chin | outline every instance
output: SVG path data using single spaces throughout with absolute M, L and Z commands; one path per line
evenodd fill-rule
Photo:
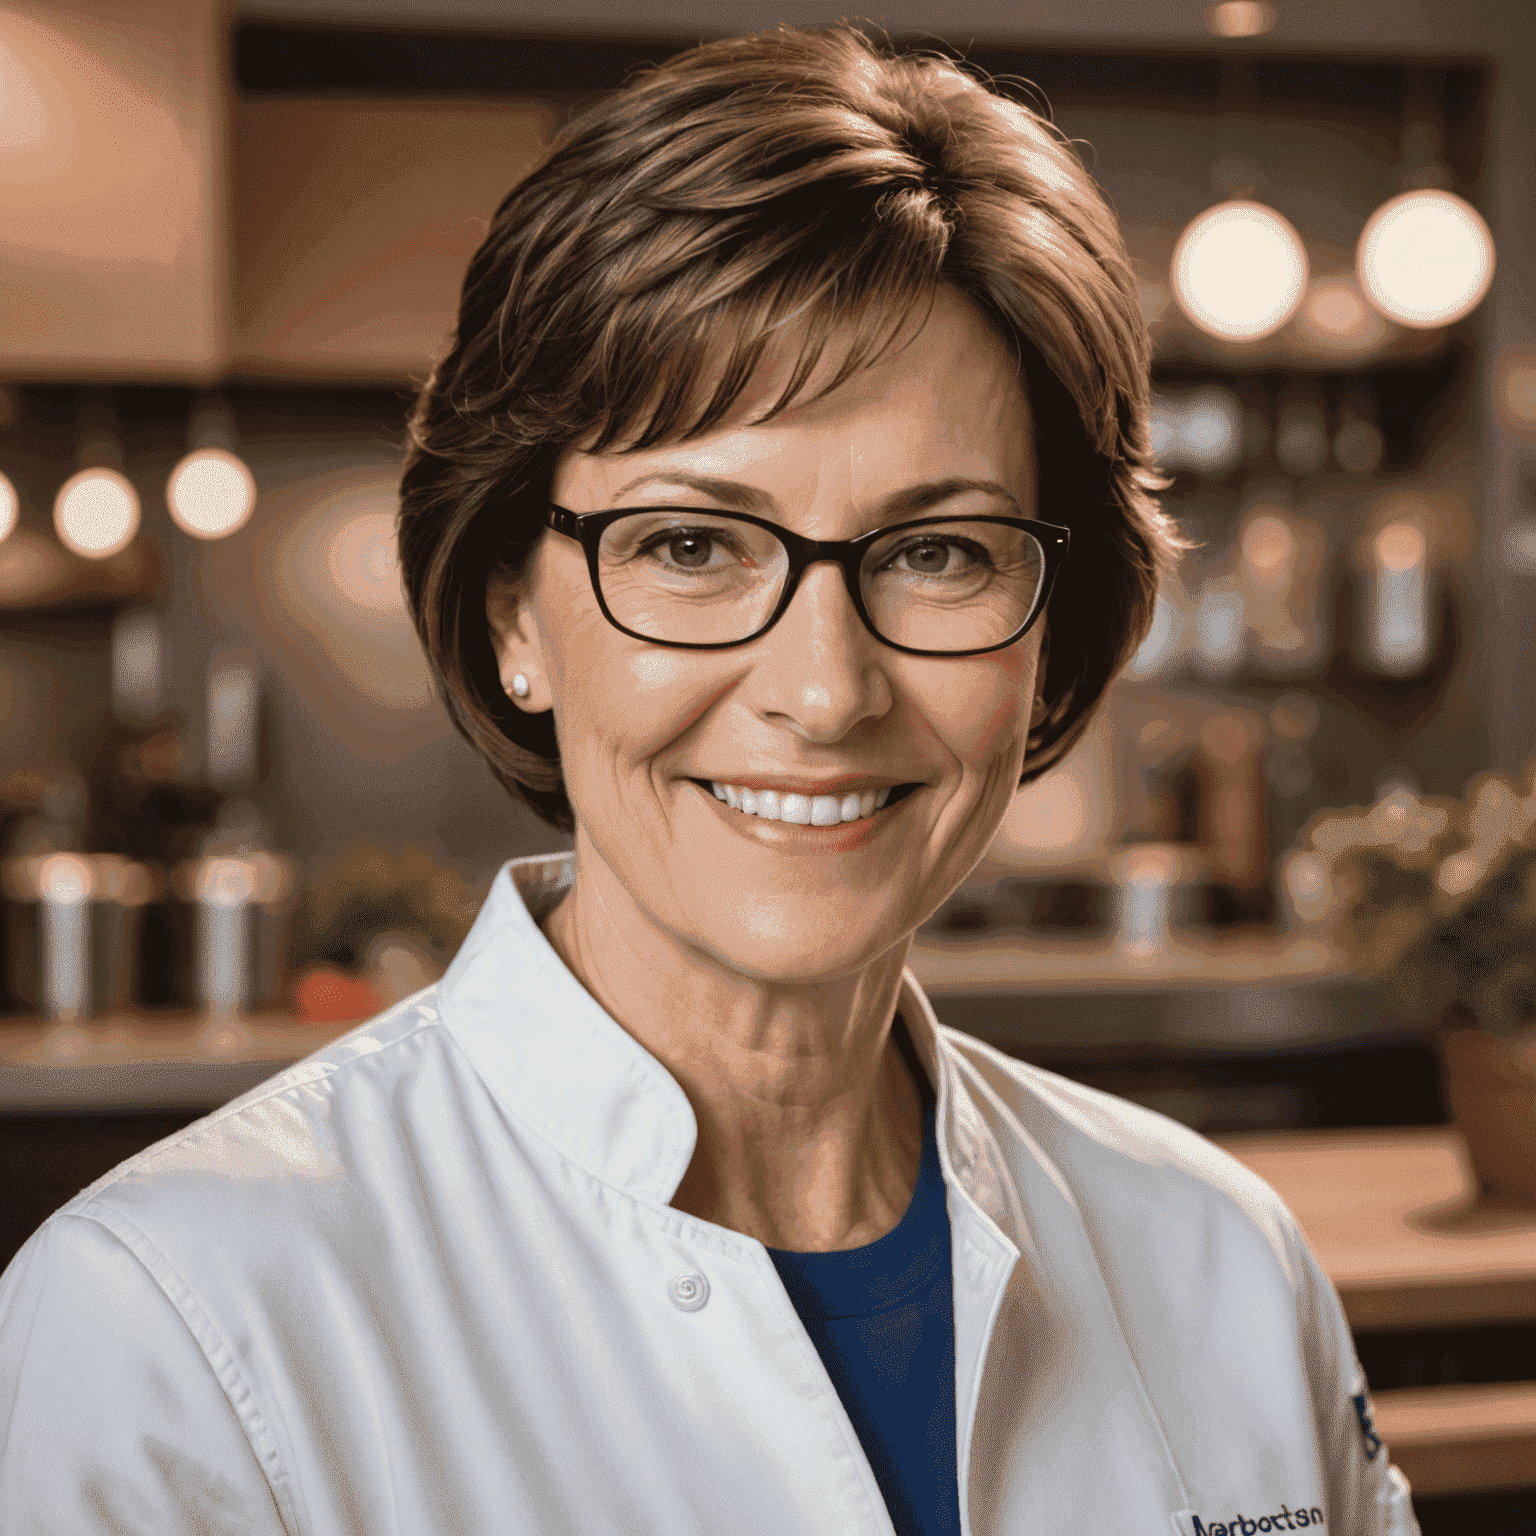
M 884 920 L 864 902 L 857 913 L 820 910 L 796 910 L 779 900 L 754 900 L 743 893 L 729 911 L 705 926 L 693 941 L 725 969 L 757 980 L 808 985 L 854 975 L 909 937 L 913 929 L 892 918 Z

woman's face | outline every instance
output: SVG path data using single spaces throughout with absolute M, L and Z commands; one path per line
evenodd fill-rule
M 549 531 L 535 552 L 520 605 L 493 594 L 488 608 L 504 686 L 520 671 L 531 684 L 523 708 L 553 708 L 583 872 L 595 854 L 649 922 L 738 975 L 803 983 L 850 975 L 905 939 L 957 886 L 985 851 L 1016 790 L 1025 754 L 1044 621 L 1006 649 L 964 657 L 906 655 L 882 643 L 861 624 L 836 564 L 809 567 L 787 611 L 767 634 L 730 650 L 692 651 L 654 645 L 620 633 L 599 612 L 580 545 Z M 754 426 L 751 419 L 783 384 L 771 368 L 723 424 L 695 440 L 628 453 L 565 452 L 553 475 L 552 500 L 580 514 L 620 506 L 675 505 L 750 511 L 817 540 L 841 540 L 917 516 L 1035 516 L 1035 462 L 1029 408 L 1008 350 L 963 299 L 945 290 L 915 338 L 826 397 Z M 839 798 L 916 784 L 874 815 L 827 826 L 768 820 L 719 801 L 709 783 Z M 979 482 L 918 511 L 888 511 L 917 488 L 945 481 Z

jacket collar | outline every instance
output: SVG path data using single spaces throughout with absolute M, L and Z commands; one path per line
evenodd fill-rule
M 657 1205 L 669 1203 L 691 1160 L 696 1138 L 696 1118 L 676 1079 L 597 1003 L 564 964 L 538 926 L 569 889 L 574 878 L 574 855 L 567 853 L 516 859 L 499 870 L 477 920 L 436 990 L 444 1023 L 504 1109 L 565 1157 L 596 1177 Z M 1004 1233 L 1012 1223 L 1004 1190 L 970 1098 L 939 1050 L 936 1018 L 915 979 L 906 972 L 897 1004 L 938 1097 L 940 1156 L 947 1183 L 958 1185 Z

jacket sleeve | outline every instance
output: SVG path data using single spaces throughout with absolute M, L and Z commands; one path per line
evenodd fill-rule
M 1301 1334 L 1321 1460 L 1327 1485 L 1327 1528 L 1332 1536 L 1419 1536 L 1420 1528 L 1412 1507 L 1410 1487 L 1402 1472 L 1390 1463 L 1389 1449 L 1376 1434 L 1366 1378 L 1355 1354 L 1353 1341 L 1337 1292 L 1306 1244 L 1298 1228 L 1290 1224 L 1297 1266 Z
M 153 1536 L 281 1536 L 285 1529 L 269 1482 L 240 1418 L 182 1315 L 132 1253 L 105 1227 L 85 1216 L 55 1215 L 31 1238 L 0 1279 L 0 1530 L 8 1536 L 105 1536 L 108 1532 Z

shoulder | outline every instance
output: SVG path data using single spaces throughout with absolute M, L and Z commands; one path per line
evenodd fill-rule
M 452 1047 L 439 1024 L 434 988 L 429 988 L 340 1037 L 231 1102 L 125 1161 L 74 1198 L 53 1218 L 86 1215 L 122 1236 L 129 1227 L 150 1234 L 216 1230 L 231 1237 L 285 1211 L 332 1200 L 340 1182 L 366 1183 L 384 1153 L 383 1138 L 408 1138 L 413 1132 L 413 1117 L 398 1113 L 401 1081 L 430 1079 Z
M 1296 1224 L 1277 1192 L 1241 1162 L 1198 1133 L 1159 1112 L 1009 1056 L 970 1035 L 941 1026 L 940 1046 L 963 1080 L 979 1089 L 978 1099 L 1001 1113 L 1003 1137 L 1011 1140 L 1020 1129 L 1066 1178 L 1090 1223 L 1095 1212 L 1113 1212 L 1124 1219 L 1137 1210 L 1156 1210 L 1163 1224 L 1176 1209 L 1217 1219 L 1226 1215 L 1257 1227 L 1285 1264 L 1295 1261 Z

